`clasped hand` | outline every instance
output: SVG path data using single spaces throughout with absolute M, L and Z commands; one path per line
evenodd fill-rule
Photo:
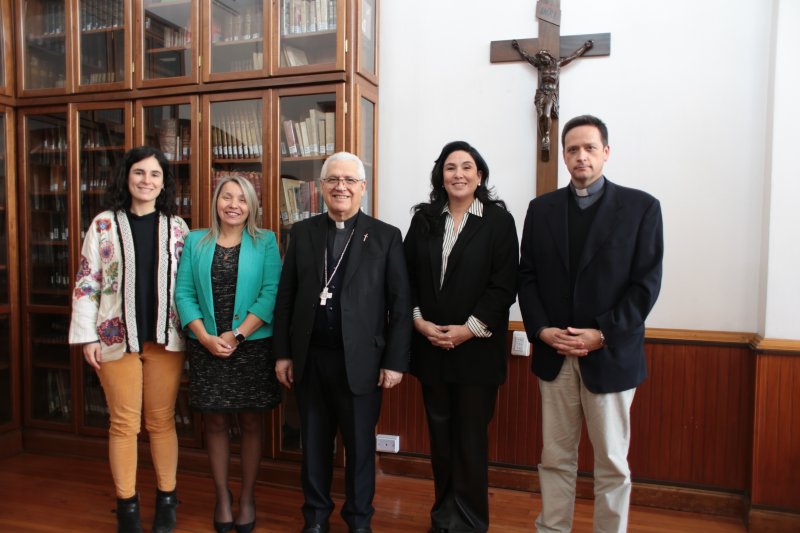
M 586 328 L 577 328 L 569 327 L 565 329 L 553 328 L 544 328 L 539 335 L 540 340 L 552 347 L 561 355 L 583 357 L 602 346 L 600 331 L 596 329 Z
M 229 358 L 237 348 L 238 344 L 235 337 L 231 331 L 227 331 L 217 336 L 208 335 L 200 341 L 203 345 L 213 356 L 221 358 Z
M 471 330 L 466 325 L 437 325 L 421 318 L 414 319 L 414 325 L 418 332 L 427 338 L 431 344 L 442 349 L 450 350 L 462 344 L 474 336 Z

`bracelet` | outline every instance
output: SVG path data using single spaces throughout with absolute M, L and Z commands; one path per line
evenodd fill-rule
M 598 330 L 600 337 L 600 344 L 599 348 L 601 348 L 605 346 L 606 344 L 605 337 L 602 331 L 600 330 Z

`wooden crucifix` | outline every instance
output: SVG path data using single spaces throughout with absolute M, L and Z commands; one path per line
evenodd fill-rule
M 539 30 L 538 38 L 515 40 L 491 41 L 490 59 L 492 63 L 526 61 L 538 69 L 539 85 L 536 92 L 535 101 L 537 116 L 537 178 L 537 196 L 557 189 L 558 153 L 558 81 L 560 68 L 580 56 L 602 56 L 610 54 L 610 33 L 566 36 L 560 36 L 560 0 L 538 0 L 536 8 Z

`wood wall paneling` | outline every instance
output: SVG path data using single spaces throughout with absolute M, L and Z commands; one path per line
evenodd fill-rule
M 658 343 L 648 342 L 646 347 L 650 377 L 638 388 L 632 411 L 632 442 L 629 456 L 633 478 L 639 481 L 657 481 L 697 488 L 721 489 L 743 494 L 749 486 L 750 443 L 752 422 L 753 372 L 752 354 L 748 346 L 734 345 Z M 541 408 L 537 380 L 530 370 L 530 358 L 509 356 L 508 381 L 500 388 L 495 417 L 489 428 L 490 460 L 493 465 L 534 470 L 541 453 Z M 427 428 L 419 383 L 409 375 L 401 386 L 386 393 L 378 433 L 400 435 L 401 454 L 426 457 L 429 453 Z M 590 474 L 593 467 L 592 450 L 584 428 L 579 451 L 579 471 Z
M 794 510 L 800 510 L 800 357 L 793 355 L 758 354 L 756 365 L 755 414 L 754 437 L 752 504 Z

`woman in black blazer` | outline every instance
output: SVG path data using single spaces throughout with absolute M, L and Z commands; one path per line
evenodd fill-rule
M 506 344 L 510 306 L 515 302 L 518 241 L 514 220 L 502 201 L 494 197 L 488 186 L 489 168 L 477 150 L 464 141 L 454 141 L 443 148 L 432 170 L 430 201 L 415 205 L 413 218 L 404 243 L 414 306 L 414 333 L 412 341 L 411 371 L 421 382 L 430 435 L 432 464 L 435 486 L 435 501 L 431 511 L 431 532 L 464 531 L 485 532 L 488 528 L 488 446 L 487 427 L 493 416 L 498 388 L 506 379 Z

